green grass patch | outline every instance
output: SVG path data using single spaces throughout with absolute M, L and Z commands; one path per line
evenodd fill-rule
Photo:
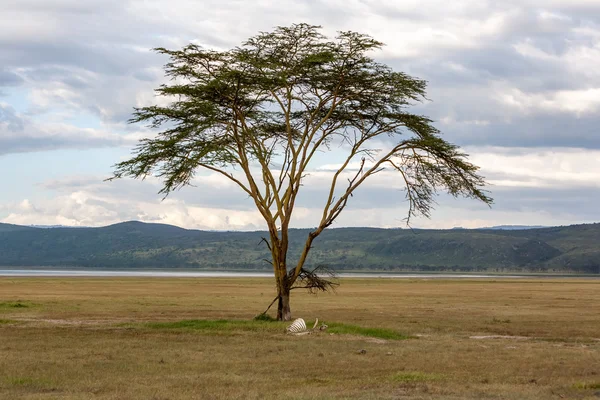
M 443 378 L 443 376 L 438 374 L 432 374 L 415 371 L 413 372 L 402 372 L 394 374 L 391 378 L 394 382 L 405 383 L 411 383 L 428 382 L 435 381 L 439 380 Z
M 354 325 L 339 323 L 327 323 L 328 327 L 328 332 L 338 334 L 348 334 L 392 340 L 402 340 L 409 339 L 414 337 L 406 335 L 391 329 L 362 327 Z
M 153 322 L 144 324 L 144 326 L 154 329 L 175 329 L 194 330 L 210 332 L 233 332 L 238 331 L 261 332 L 281 332 L 285 329 L 286 323 L 275 323 L 267 321 L 245 320 L 183 320 L 172 322 Z
M 33 306 L 31 303 L 19 300 L 15 301 L 3 302 L 0 302 L 0 309 L 14 309 L 25 308 L 29 308 Z
M 10 324 L 15 323 L 18 321 L 6 319 L 0 319 L 0 325 L 5 324 Z
M 217 333 L 224 333 L 240 331 L 251 332 L 263 332 L 282 333 L 291 322 L 280 322 L 273 319 L 255 319 L 253 320 L 185 320 L 170 322 L 151 322 L 143 324 L 142 326 L 153 329 L 193 330 Z M 382 328 L 368 328 L 352 325 L 340 323 L 327 323 L 328 327 L 327 332 L 337 334 L 346 334 L 392 340 L 401 340 L 408 339 L 413 337 L 402 334 L 394 330 Z M 307 321 L 306 324 L 309 329 L 314 325 L 314 321 Z
M 573 387 L 577 389 L 600 389 L 600 382 L 585 383 L 579 382 L 573 385 Z
M 28 377 L 8 377 L 4 379 L 6 384 L 13 387 L 17 387 L 35 389 L 46 389 L 53 388 L 55 385 L 51 380 L 38 378 Z

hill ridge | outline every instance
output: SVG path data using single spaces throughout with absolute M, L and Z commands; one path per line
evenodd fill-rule
M 600 273 L 600 223 L 513 230 L 491 229 L 412 229 L 357 227 L 329 228 L 316 241 L 308 261 L 309 265 L 326 264 L 339 270 L 420 271 L 548 271 Z M 199 268 L 263 270 L 271 267 L 264 261 L 271 255 L 260 239 L 266 235 L 266 231 L 209 231 L 183 228 L 172 225 L 137 221 L 126 221 L 102 227 L 79 228 L 61 227 L 46 229 L 0 223 L 0 266 L 36 266 L 102 268 Z M 309 229 L 291 229 L 290 234 L 290 261 L 297 257 Z

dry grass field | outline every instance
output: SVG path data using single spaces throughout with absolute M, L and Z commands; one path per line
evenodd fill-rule
M 284 324 L 269 322 L 248 322 L 272 300 L 274 286 L 269 279 L 57 278 L 0 278 L 0 399 L 405 399 L 600 399 L 600 280 L 433 280 L 345 279 L 336 294 L 313 296 L 298 291 L 292 298 L 293 316 L 312 320 L 316 317 L 331 325 L 326 333 L 297 337 L 283 335 Z

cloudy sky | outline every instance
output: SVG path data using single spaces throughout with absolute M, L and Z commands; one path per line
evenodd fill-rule
M 231 184 L 212 174 L 200 174 L 195 183 L 161 202 L 158 180 L 105 182 L 113 164 L 126 158 L 138 139 L 149 133 L 143 127 L 126 124 L 133 107 L 153 104 L 153 89 L 162 82 L 164 58 L 148 50 L 153 47 L 178 48 L 192 41 L 218 50 L 235 46 L 260 31 L 297 22 L 322 25 L 328 35 L 344 29 L 369 34 L 387 44 L 374 58 L 429 82 L 428 96 L 432 101 L 419 106 L 419 111 L 432 117 L 447 139 L 464 147 L 487 178 L 496 204 L 490 209 L 476 202 L 442 197 L 431 219 L 413 219 L 412 227 L 476 227 L 506 224 L 559 225 L 600 221 L 600 29 L 600 0 L 401 0 L 255 0 L 2 0 L 0 16 L 0 168 L 3 179 L 0 195 L 0 223 L 99 226 L 127 220 L 168 223 L 197 229 L 262 229 L 263 225 L 251 202 Z M 335 226 L 403 226 L 407 208 L 401 186 L 391 177 L 381 176 L 359 190 Z M 321 192 L 328 177 L 325 156 L 315 165 L 295 214 L 294 227 L 314 227 L 323 202 Z

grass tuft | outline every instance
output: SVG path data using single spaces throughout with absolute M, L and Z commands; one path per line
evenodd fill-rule
M 391 329 L 381 328 L 367 328 L 354 325 L 339 323 L 328 323 L 328 330 L 330 333 L 343 334 L 348 334 L 392 340 L 402 340 L 414 338 L 414 337 L 403 334 Z
M 574 388 L 579 389 L 600 389 L 600 382 L 587 383 L 579 382 L 573 385 Z
M 407 383 L 411 383 L 428 382 L 435 381 L 439 380 L 443 378 L 443 376 L 438 374 L 432 374 L 415 371 L 413 372 L 402 372 L 394 374 L 391 378 L 394 382 Z
M 257 315 L 252 319 L 255 321 L 256 321 L 275 322 L 277 322 L 277 319 L 270 316 L 270 315 L 262 313 Z
M 0 302 L 0 308 L 27 308 L 31 307 L 31 304 L 19 300 L 15 302 Z
M 6 319 L 0 319 L 0 325 L 5 324 L 10 324 L 15 323 L 18 321 Z
M 53 382 L 47 379 L 43 379 L 30 377 L 8 377 L 4 380 L 9 386 L 16 387 L 28 388 L 39 389 L 51 388 L 51 387 L 55 386 Z

